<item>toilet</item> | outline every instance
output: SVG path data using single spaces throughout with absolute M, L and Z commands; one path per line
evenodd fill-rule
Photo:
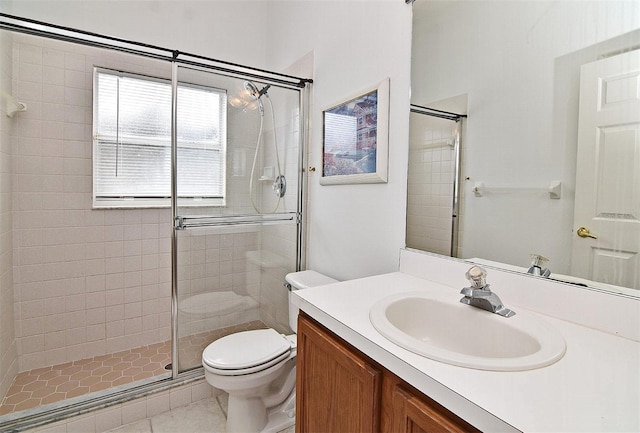
M 295 422 L 296 337 L 298 309 L 290 302 L 291 290 L 300 290 L 337 282 L 338 281 L 314 271 L 309 270 L 286 274 L 286 285 L 289 289 L 289 323 L 294 334 L 285 336 L 272 329 L 264 329 L 240 332 L 223 337 L 209 344 L 202 353 L 202 362 L 207 382 L 217 389 L 229 393 L 226 433 L 253 432 L 274 433 L 292 426 Z

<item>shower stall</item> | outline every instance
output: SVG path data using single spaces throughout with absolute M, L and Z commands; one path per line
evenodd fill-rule
M 204 347 L 217 338 L 235 331 L 268 327 L 288 333 L 287 291 L 283 284 L 285 274 L 300 269 L 303 259 L 303 169 L 309 80 L 157 47 L 103 36 L 0 14 L 0 159 L 0 237 L 0 430 L 27 428 L 73 411 L 138 394 L 202 376 L 200 356 Z

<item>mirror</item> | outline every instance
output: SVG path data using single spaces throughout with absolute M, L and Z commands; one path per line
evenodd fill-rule
M 462 0 L 435 1 L 417 0 L 413 5 L 412 104 L 468 115 L 459 125 L 436 119 L 424 120 L 419 113 L 411 115 L 410 162 L 419 157 L 430 162 L 440 158 L 433 166 L 448 173 L 420 173 L 409 165 L 408 233 L 411 215 L 425 211 L 424 219 L 451 215 L 452 199 L 443 197 L 431 205 L 449 203 L 444 211 L 416 202 L 411 191 L 440 190 L 453 186 L 435 185 L 455 171 L 455 165 L 441 158 L 454 153 L 456 131 L 460 135 L 459 210 L 454 214 L 459 228 L 447 234 L 458 243 L 451 252 L 416 246 L 421 249 L 527 273 L 534 255 L 545 256 L 537 259 L 542 272 L 548 267 L 553 279 L 634 296 L 640 295 L 640 67 L 640 3 L 628 1 L 500 1 Z M 452 225 L 447 222 L 440 232 L 443 237 Z M 407 246 L 413 246 L 408 234 Z

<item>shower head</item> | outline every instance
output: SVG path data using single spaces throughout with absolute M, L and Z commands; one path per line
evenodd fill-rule
M 244 87 L 245 89 L 252 98 L 256 100 L 260 98 L 260 92 L 255 84 L 249 81 L 245 81 L 244 83 Z
M 253 99 L 258 100 L 264 95 L 266 95 L 267 91 L 271 86 L 267 85 L 260 90 L 258 88 L 254 83 L 249 81 L 245 81 L 244 84 L 244 88 Z
M 262 115 L 264 113 L 264 109 L 262 100 L 262 96 L 266 96 L 270 99 L 267 93 L 268 89 L 272 86 L 266 85 L 261 89 L 258 88 L 255 83 L 248 81 L 244 81 L 241 88 L 236 94 L 229 97 L 228 101 L 231 106 L 247 111 L 248 110 L 255 110 L 257 107 Z

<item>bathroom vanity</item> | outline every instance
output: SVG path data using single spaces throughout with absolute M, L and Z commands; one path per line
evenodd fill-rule
M 428 431 L 434 422 L 444 431 L 549 431 L 640 431 L 640 303 L 638 299 L 579 289 L 573 286 L 492 269 L 487 278 L 492 288 L 516 314 L 533 316 L 561 335 L 566 343 L 566 351 L 560 359 L 544 367 L 513 371 L 483 370 L 434 360 L 406 349 L 384 337 L 370 322 L 370 312 L 379 300 L 404 293 L 424 292 L 425 296 L 471 308 L 459 303 L 461 288 L 468 284 L 464 275 L 470 264 L 422 253 L 402 250 L 399 272 L 338 283 L 294 293 L 293 301 L 301 309 L 298 334 L 298 431 Z M 478 340 L 490 342 L 495 336 L 470 326 L 467 331 Z
M 441 431 L 455 433 L 472 433 L 478 430 L 414 388 L 310 318 L 304 312 L 299 315 L 298 329 L 297 428 L 299 432 L 315 431 L 338 432 L 379 432 L 384 433 L 399 432 Z M 327 413 L 327 407 L 334 408 L 332 413 Z

